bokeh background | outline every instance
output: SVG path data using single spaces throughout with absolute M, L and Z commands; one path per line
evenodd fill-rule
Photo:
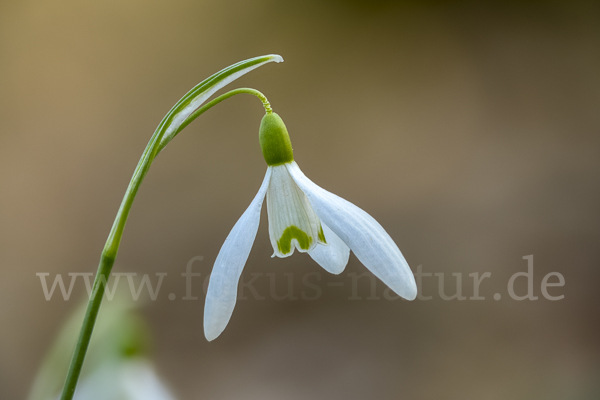
M 206 277 L 227 234 L 253 197 L 266 170 L 256 136 L 263 111 L 257 99 L 239 95 L 214 108 L 189 126 L 157 159 L 139 193 L 124 236 L 115 272 L 168 273 L 156 301 L 145 302 L 141 310 L 154 335 L 153 359 L 157 369 L 179 399 L 590 399 L 600 398 L 600 338 L 598 290 L 600 251 L 600 8 L 598 2 L 560 1 L 469 2 L 465 1 L 140 1 L 1 1 L 0 6 L 0 268 L 0 399 L 23 399 L 57 331 L 86 294 L 78 283 L 70 301 L 44 299 L 37 273 L 92 272 L 133 169 L 149 137 L 165 113 L 191 87 L 209 75 L 239 60 L 270 53 L 282 54 L 286 62 L 264 66 L 235 82 L 230 88 L 249 86 L 264 91 L 290 130 L 298 163 L 313 181 L 367 210 L 390 232 L 414 270 L 444 274 L 447 294 L 456 291 L 450 274 L 463 273 L 463 295 L 473 296 L 470 273 L 492 272 L 480 289 L 483 301 L 442 301 L 435 278 L 425 278 L 422 289 L 433 300 L 387 301 L 380 281 L 373 301 L 367 279 L 358 280 L 358 300 L 352 300 L 351 274 L 366 271 L 353 255 L 344 275 L 327 275 L 306 255 L 272 260 L 265 215 L 245 271 L 261 275 L 254 285 L 265 300 L 241 300 L 225 333 L 211 344 L 204 340 L 202 279 L 194 279 L 195 301 L 182 301 L 186 285 L 180 275 L 191 258 L 202 256 L 193 269 Z M 524 256 L 534 254 L 534 289 L 537 301 L 514 301 L 505 292 L 510 275 L 527 270 Z M 300 279 L 318 271 L 322 293 L 317 300 L 274 300 L 267 273 L 274 274 L 276 293 L 284 293 L 291 275 L 296 296 L 307 290 Z M 565 297 L 557 302 L 541 298 L 540 281 L 549 272 L 561 272 L 567 284 L 549 293 Z M 516 286 L 520 294 L 526 290 L 524 280 Z

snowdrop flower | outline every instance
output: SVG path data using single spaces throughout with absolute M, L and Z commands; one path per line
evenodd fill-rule
M 137 310 L 141 302 L 134 302 L 129 292 L 120 287 L 115 298 L 104 307 L 98 328 L 94 333 L 95 340 L 89 346 L 89 363 L 84 367 L 80 383 L 74 395 L 74 400 L 176 400 L 174 396 L 154 367 L 150 357 L 151 340 L 149 329 Z M 59 394 L 64 376 L 64 370 L 69 361 L 69 352 L 78 333 L 79 323 L 85 311 L 85 303 L 78 308 L 63 326 L 60 333 L 46 356 L 32 385 L 28 400 L 57 400 L 61 398 Z
M 82 381 L 78 388 L 75 396 L 75 400 L 176 400 L 169 390 L 164 384 L 149 361 L 139 358 L 133 358 L 122 361 L 114 360 L 101 365 Z
M 220 335 L 228 323 L 236 303 L 238 283 L 257 233 L 263 201 L 266 195 L 270 239 L 274 252 L 273 257 L 289 257 L 295 250 L 308 253 L 321 267 L 333 274 L 340 274 L 347 264 L 350 250 L 375 275 L 401 297 L 412 301 L 416 296 L 417 289 L 413 274 L 398 247 L 377 221 L 364 211 L 351 203 L 319 187 L 304 175 L 294 160 L 290 138 L 282 119 L 275 113 L 267 113 L 262 120 L 259 133 L 259 141 L 268 168 L 260 189 L 248 208 L 237 222 L 225 241 L 218 255 L 211 275 L 205 304 L 204 327 L 206 339 L 211 341 Z

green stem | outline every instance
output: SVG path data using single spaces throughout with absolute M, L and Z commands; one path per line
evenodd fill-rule
M 117 255 L 124 228 L 133 202 L 143 180 L 157 154 L 165 147 L 167 143 L 161 145 L 161 140 L 175 115 L 172 109 L 159 125 L 150 140 L 134 172 L 119 209 L 102 253 L 98 269 L 75 350 L 69 368 L 62 394 L 61 400 L 71 400 L 73 397 L 93 331 L 95 323 L 109 277 Z M 262 93 L 256 90 L 247 88 L 233 90 L 222 95 L 195 110 L 177 129 L 175 135 L 180 132 L 195 119 L 209 109 L 226 99 L 237 94 L 244 93 L 255 95 L 261 100 L 267 113 L 273 113 L 268 101 Z

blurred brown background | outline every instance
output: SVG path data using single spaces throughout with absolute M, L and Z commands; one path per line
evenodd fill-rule
M 212 344 L 205 341 L 202 329 L 203 297 L 198 278 L 193 281 L 198 301 L 182 301 L 186 284 L 180 276 L 191 257 L 204 256 L 193 268 L 206 276 L 228 232 L 254 196 L 266 169 L 256 137 L 262 110 L 256 99 L 240 95 L 214 108 L 188 127 L 157 159 L 139 193 L 126 230 L 115 272 L 168 273 L 157 300 L 142 307 L 155 336 L 154 357 L 158 370 L 180 399 L 599 399 L 600 355 L 598 312 L 600 184 L 600 9 L 597 2 L 557 1 L 472 3 L 468 2 L 266 1 L 1 1 L 0 5 L 0 250 L 2 257 L 0 288 L 0 399 L 23 399 L 56 331 L 85 294 L 77 284 L 71 301 L 45 300 L 37 273 L 93 272 L 124 191 L 144 146 L 163 115 L 191 86 L 229 64 L 261 54 L 280 53 L 286 62 L 264 66 L 229 86 L 263 90 L 288 126 L 299 165 L 313 181 L 367 210 L 389 231 L 413 268 L 446 275 L 446 293 L 453 294 L 452 273 L 463 273 L 463 294 L 473 296 L 470 273 L 493 273 L 481 286 L 482 301 L 443 301 L 437 294 L 437 279 L 427 278 L 422 288 L 433 300 L 408 302 L 383 299 L 384 285 L 377 283 L 378 300 L 367 300 L 371 290 L 366 278 L 358 282 L 359 300 L 351 300 L 351 275 L 366 270 L 352 255 L 346 272 L 338 277 L 322 273 L 318 300 L 274 300 L 266 273 L 274 273 L 278 294 L 286 291 L 286 273 L 292 273 L 296 296 L 304 289 L 301 280 L 307 273 L 323 271 L 305 255 L 272 260 L 265 213 L 245 273 L 263 273 L 254 286 L 267 299 L 240 301 L 225 333 Z M 514 301 L 506 293 L 509 276 L 527 269 L 523 256 L 533 254 L 535 301 Z M 565 299 L 552 302 L 541 297 L 540 282 L 548 272 L 561 272 L 567 285 L 549 290 Z

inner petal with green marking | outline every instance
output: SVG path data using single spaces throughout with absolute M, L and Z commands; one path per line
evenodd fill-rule
M 277 244 L 279 251 L 284 254 L 287 254 L 291 252 L 292 240 L 296 239 L 298 248 L 302 250 L 308 251 L 313 240 L 306 233 L 295 226 L 289 226 L 284 232 Z
M 284 165 L 271 166 L 272 170 L 271 179 L 267 193 L 267 207 L 269 223 L 269 234 L 274 251 L 273 256 L 286 257 L 293 254 L 295 248 L 302 252 L 307 252 L 319 244 L 323 245 L 327 244 L 320 221 L 302 190 L 297 186 Z

